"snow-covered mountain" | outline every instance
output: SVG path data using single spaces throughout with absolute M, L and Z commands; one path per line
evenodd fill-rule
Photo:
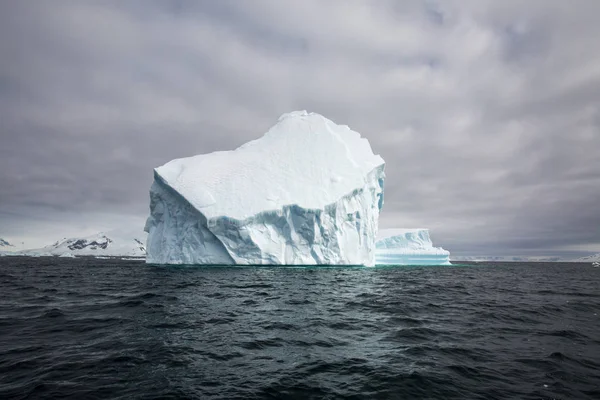
M 65 238 L 54 243 L 54 244 L 38 249 L 25 250 L 18 253 L 23 255 L 34 256 L 60 256 L 64 255 L 83 256 L 133 257 L 146 257 L 145 243 L 146 239 L 146 233 L 138 231 L 113 230 L 85 237 Z
M 0 238 L 0 256 L 1 256 L 12 253 L 14 249 L 14 246 L 6 240 Z
M 546 257 L 542 256 L 534 257 L 512 256 L 450 256 L 451 261 L 455 261 L 488 262 L 555 262 L 566 261 L 559 257 Z
M 575 262 L 600 262 L 600 253 L 599 253 L 592 255 L 584 257 L 583 257 L 573 260 Z

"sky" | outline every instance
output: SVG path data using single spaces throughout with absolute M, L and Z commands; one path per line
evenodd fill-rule
M 300 110 L 316 112 L 361 133 L 386 161 L 385 203 L 380 227 L 429 227 L 434 242 L 458 255 L 561 255 L 568 258 L 600 251 L 600 23 L 600 1 L 530 0 L 524 1 L 466 0 L 424 1 L 368 0 L 208 0 L 0 1 L 0 237 L 31 248 L 46 245 L 60 238 L 124 227 L 142 229 L 149 210 L 149 193 L 153 169 L 175 158 L 234 148 L 261 135 L 285 112 Z

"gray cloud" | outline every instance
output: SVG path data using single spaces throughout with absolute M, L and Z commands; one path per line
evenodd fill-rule
M 596 0 L 579 1 L 576 6 L 560 1 L 361 1 L 175 1 L 39 2 L 25 0 L 0 4 L 0 235 L 49 242 L 64 234 L 105 229 L 112 224 L 143 224 L 153 168 L 173 158 L 233 148 L 264 133 L 281 113 L 300 108 L 318 112 L 365 135 L 387 162 L 386 201 L 382 226 L 430 227 L 435 241 L 458 254 L 572 254 L 575 250 L 600 251 L 600 53 L 595 48 L 600 29 L 595 20 L 600 8 Z

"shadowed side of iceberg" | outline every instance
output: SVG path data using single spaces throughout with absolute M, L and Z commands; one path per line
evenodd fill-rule
M 150 205 L 151 213 L 146 222 L 144 229 L 148 233 L 146 249 L 147 249 L 146 262 L 154 264 L 223 264 L 227 265 L 235 263 L 223 245 L 206 227 L 207 221 L 203 214 L 190 205 L 180 194 L 161 181 L 160 177 L 155 172 L 155 179 L 150 191 Z
M 222 216 L 208 219 L 165 182 L 157 172 L 151 190 L 151 214 L 144 229 L 149 233 L 147 263 L 170 264 L 280 265 L 373 265 L 375 257 L 375 238 L 378 227 L 378 217 L 383 203 L 384 163 L 367 175 L 364 187 L 355 190 L 321 209 L 304 208 L 297 205 L 286 205 L 279 209 L 264 211 L 243 220 Z

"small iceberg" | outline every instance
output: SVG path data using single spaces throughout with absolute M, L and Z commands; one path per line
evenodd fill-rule
M 376 265 L 451 265 L 449 260 L 450 252 L 440 247 L 434 247 L 428 229 L 384 229 L 379 231 L 377 236 L 375 256 Z

